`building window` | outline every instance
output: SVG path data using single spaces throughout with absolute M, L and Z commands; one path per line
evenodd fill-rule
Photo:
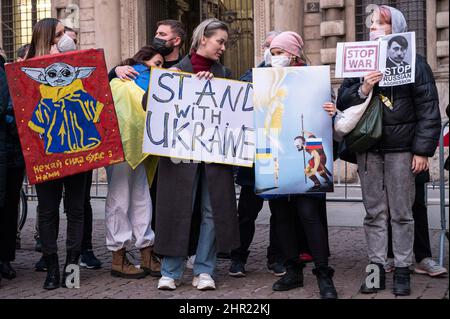
M 356 1 L 356 41 L 367 41 L 369 37 L 369 30 L 366 25 L 366 20 L 371 11 L 365 12 L 370 4 L 387 5 L 394 7 L 400 10 L 404 15 L 408 24 L 408 31 L 416 31 L 416 47 L 417 53 L 425 57 L 426 57 L 426 0 L 365 0 L 361 1 Z
M 16 57 L 16 50 L 23 45 L 30 43 L 31 39 L 33 26 L 40 20 L 44 18 L 51 17 L 51 0 L 1 0 L 1 7 L 2 39 L 3 47 L 8 57 L 8 61 L 13 61 Z

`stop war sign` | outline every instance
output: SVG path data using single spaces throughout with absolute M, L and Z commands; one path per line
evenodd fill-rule
M 383 49 L 379 42 L 367 41 L 369 42 L 345 43 L 338 43 L 337 50 L 336 73 L 336 78 L 359 77 L 363 77 L 368 73 L 382 69 L 380 55 Z

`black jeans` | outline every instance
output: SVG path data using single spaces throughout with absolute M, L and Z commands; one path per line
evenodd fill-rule
M 305 228 L 298 216 L 296 222 L 299 224 L 297 230 L 297 236 L 299 248 L 300 253 L 306 253 L 312 255 L 311 249 L 310 249 L 305 231 Z M 330 256 L 329 244 L 328 239 L 328 226 L 327 215 L 326 200 L 320 201 L 320 207 L 318 211 L 319 217 L 323 226 L 327 238 L 326 242 L 327 244 L 328 256 Z
M 10 262 L 15 260 L 16 243 L 18 216 L 18 212 L 20 197 L 20 189 L 21 191 L 24 175 L 24 168 L 8 168 L 6 176 L 6 193 L 4 205 L 0 207 L 0 262 Z
M 299 235 L 301 232 L 301 227 L 297 220 L 300 219 L 307 241 L 310 250 L 316 265 L 328 265 L 328 260 L 329 252 L 327 234 L 326 228 L 320 217 L 320 212 L 326 204 L 326 197 L 301 195 L 290 196 L 290 199 L 286 198 L 273 200 L 274 210 L 271 212 L 274 214 L 276 222 L 276 233 L 279 239 L 279 244 L 284 255 L 286 264 L 299 263 L 299 253 L 302 252 L 299 243 Z
M 255 222 L 259 213 L 262 209 L 264 203 L 264 199 L 256 195 L 252 186 L 242 186 L 238 205 L 239 225 L 241 246 L 231 252 L 231 259 L 234 261 L 239 261 L 245 264 L 250 253 L 249 248 L 253 240 L 255 232 Z M 270 220 L 270 243 L 267 252 L 268 263 L 283 262 L 283 258 L 280 250 L 274 228 L 274 219 L 272 214 Z M 271 201 L 269 201 L 269 205 L 272 211 Z
M 415 200 L 412 208 L 414 221 L 414 242 L 413 249 L 415 257 L 416 262 L 419 263 L 425 258 L 432 258 L 429 234 L 429 229 L 428 220 L 426 199 L 425 198 L 426 184 L 416 181 L 416 189 Z M 389 221 L 388 226 L 388 258 L 394 258 L 392 247 L 392 229 Z
M 93 249 L 92 240 L 93 218 L 93 212 L 90 200 L 91 200 L 91 188 L 93 176 L 93 171 L 86 172 L 86 184 L 84 206 L 84 220 L 82 248 L 82 251 L 91 250 Z M 36 240 L 40 238 L 39 229 L 39 218 L 37 218 L 36 223 L 36 227 L 35 236 L 34 236 Z M 68 205 L 66 198 L 66 196 L 64 196 L 64 210 L 66 213 Z M 56 229 L 59 229 L 59 220 L 55 225 Z M 39 205 L 36 210 L 39 211 Z
M 38 212 L 39 216 L 39 230 L 42 243 L 42 249 L 44 255 L 56 254 L 58 250 L 57 243 L 59 223 L 59 209 L 63 188 L 65 189 L 65 198 L 67 221 L 67 229 L 66 250 L 75 253 L 81 253 L 81 249 L 83 238 L 85 193 L 87 173 L 79 174 L 52 181 L 36 185 L 36 190 L 38 198 L 39 208 Z

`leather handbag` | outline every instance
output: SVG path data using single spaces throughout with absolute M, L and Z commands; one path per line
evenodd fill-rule
M 374 94 L 364 113 L 356 125 L 356 126 L 350 133 L 345 136 L 345 143 L 349 151 L 359 153 L 363 153 L 368 151 L 380 141 L 382 137 L 383 104 L 379 96 Z

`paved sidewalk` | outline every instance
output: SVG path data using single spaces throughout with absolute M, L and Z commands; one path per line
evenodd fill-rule
M 21 298 L 46 298 L 69 299 L 89 298 L 178 299 L 197 299 L 214 298 L 223 299 L 319 299 L 316 280 L 311 271 L 311 264 L 305 269 L 305 287 L 285 292 L 273 292 L 271 286 L 278 279 L 268 272 L 266 266 L 266 250 L 269 234 L 267 207 L 258 219 L 256 234 L 247 266 L 248 277 L 239 279 L 232 278 L 227 275 L 230 261 L 220 259 L 218 264 L 217 291 L 201 292 L 191 287 L 192 271 L 187 270 L 183 279 L 183 285 L 173 292 L 163 292 L 156 289 L 157 279 L 149 277 L 142 280 L 129 280 L 110 277 L 111 254 L 105 249 L 105 235 L 104 222 L 101 218 L 104 208 L 104 201 L 95 201 L 94 207 L 97 218 L 94 222 L 94 251 L 104 264 L 103 270 L 81 270 L 81 289 L 59 289 L 52 291 L 46 291 L 41 288 L 46 274 L 34 272 L 34 265 L 41 255 L 35 252 L 33 234 L 35 219 L 29 218 L 22 233 L 22 249 L 17 252 L 17 258 L 14 265 L 19 277 L 11 282 L 3 278 L 0 289 L 0 299 Z M 371 298 L 378 299 L 395 298 L 390 291 L 392 284 L 392 276 L 388 275 L 387 290 L 376 295 L 360 295 L 358 290 L 363 279 L 366 262 L 366 247 L 363 227 L 330 226 L 330 243 L 332 255 L 330 263 L 336 270 L 335 283 L 341 299 L 366 299 Z M 412 278 L 412 295 L 405 298 L 420 299 L 437 299 L 448 298 L 449 278 L 431 278 L 427 276 L 414 274 Z M 347 213 L 362 209 L 361 205 L 329 203 L 328 210 L 332 221 L 331 225 L 336 225 L 334 214 L 338 211 L 344 214 L 343 205 L 347 205 Z M 432 252 L 438 256 L 438 231 L 431 229 Z M 59 245 L 61 253 L 65 245 L 63 235 L 67 223 L 61 221 Z M 60 261 L 62 267 L 64 254 L 60 254 Z M 445 264 L 448 269 L 448 256 Z M 448 242 L 446 248 L 448 254 Z

